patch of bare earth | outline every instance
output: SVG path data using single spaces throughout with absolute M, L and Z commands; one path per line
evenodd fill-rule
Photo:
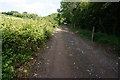
M 84 39 L 74 33 L 63 25 L 56 30 L 52 37 L 49 41 L 46 46 L 37 56 L 37 60 L 33 66 L 29 76 L 27 77 L 32 78 L 117 78 L 118 76 L 118 63 L 117 56 L 112 56 L 111 53 L 108 57 L 108 53 L 101 48 L 90 41 Z

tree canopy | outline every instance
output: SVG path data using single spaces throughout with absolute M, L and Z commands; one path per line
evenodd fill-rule
M 61 2 L 60 10 L 59 8 L 58 10 L 59 14 L 58 15 L 59 18 L 64 18 L 64 22 L 71 23 L 74 27 L 83 29 L 87 29 L 92 30 L 92 29 L 94 25 L 97 32 L 102 32 L 108 34 L 114 34 L 118 36 L 119 36 L 120 32 L 120 27 L 118 27 L 119 25 L 119 21 L 118 19 L 120 15 L 118 14 L 120 14 L 119 9 L 120 11 L 120 7 L 119 3 L 105 2 L 98 2 L 100 3 L 96 2 L 92 3 L 93 2 Z

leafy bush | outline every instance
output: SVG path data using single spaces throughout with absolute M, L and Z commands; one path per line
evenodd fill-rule
M 53 22 L 53 23 L 49 22 L 49 19 L 40 17 L 36 19 L 25 19 L 14 17 L 2 15 L 0 13 L 0 16 L 2 19 L 0 23 L 0 31 L 2 31 L 2 49 L 3 47 L 2 56 L 2 69 L 3 75 L 2 73 L 3 79 L 11 79 L 15 77 L 18 70 L 20 66 L 31 59 L 33 54 L 31 53 L 34 51 L 39 47 L 45 42 L 45 40 L 49 38 L 51 34 L 54 30 L 53 26 L 55 26 L 58 24 L 52 24 L 54 23 L 55 20 L 52 17 L 51 19 Z

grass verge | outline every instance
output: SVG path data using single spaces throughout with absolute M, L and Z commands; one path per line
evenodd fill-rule
M 120 38 L 118 38 L 118 37 L 114 35 L 110 35 L 103 33 L 99 32 L 95 32 L 94 35 L 94 41 L 95 43 L 104 44 L 111 46 L 115 46 L 115 50 L 118 56 L 120 56 L 120 44 L 119 46 L 120 42 Z M 74 27 L 70 24 L 68 24 L 68 27 L 74 32 L 80 35 L 80 36 L 90 40 L 92 40 L 92 31 L 83 29 L 72 28 Z

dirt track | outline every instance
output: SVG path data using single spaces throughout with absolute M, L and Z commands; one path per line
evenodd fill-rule
M 117 78 L 118 76 L 118 64 L 117 57 L 108 53 L 107 53 L 102 49 L 91 42 L 82 38 L 74 33 L 63 25 L 62 26 L 62 27 L 57 29 L 56 31 L 50 40 L 47 44 L 46 48 L 41 52 L 43 53 L 38 53 L 37 60 L 35 64 L 34 64 L 30 74 L 29 77 L 42 78 Z

